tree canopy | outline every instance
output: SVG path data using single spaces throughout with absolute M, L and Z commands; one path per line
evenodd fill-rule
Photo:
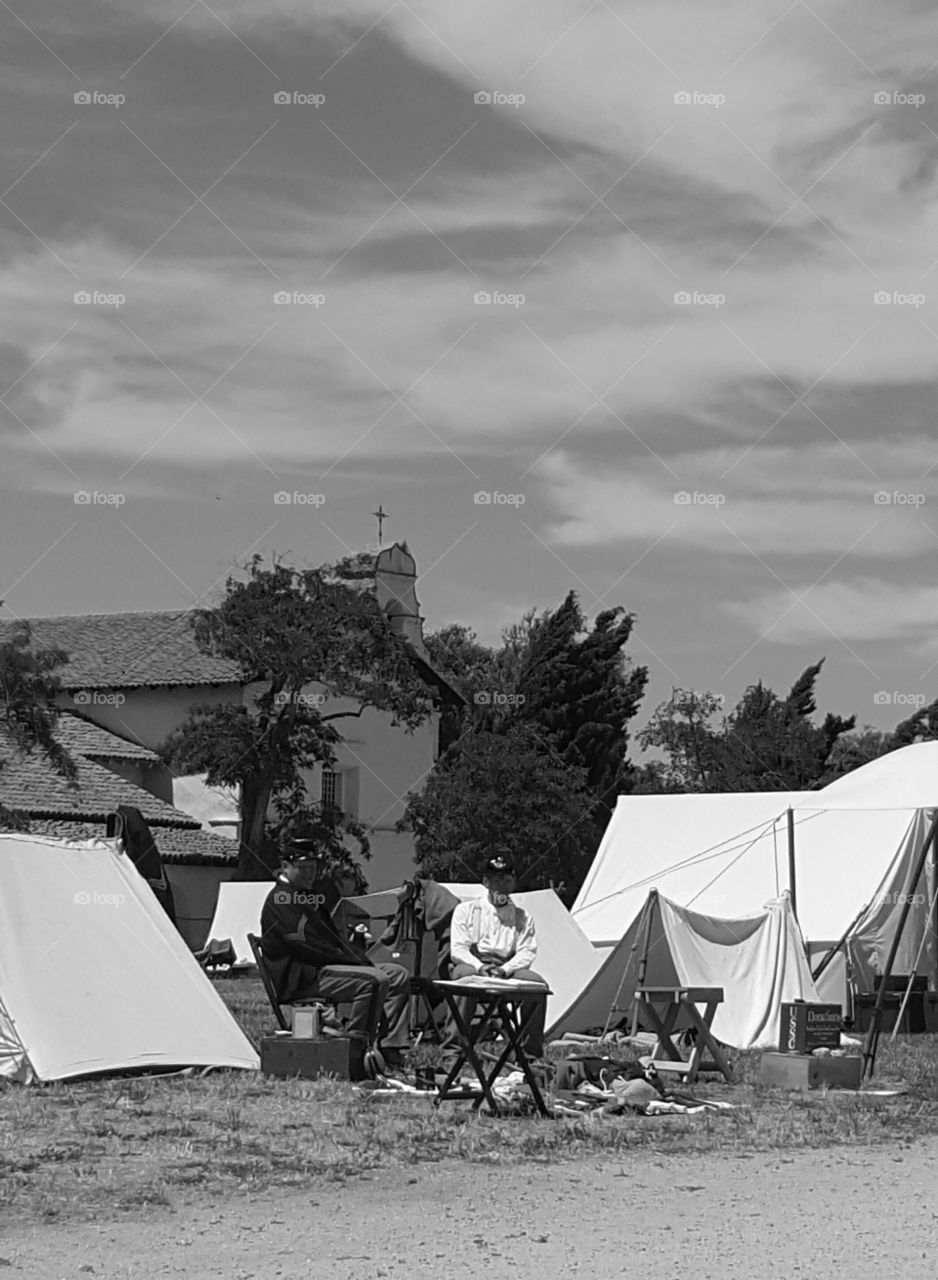
M 664 759 L 637 774 L 632 790 L 654 789 L 727 792 L 812 789 L 827 779 L 836 743 L 855 726 L 856 716 L 845 718 L 829 712 L 819 726 L 810 719 L 817 711 L 816 684 L 824 659 L 804 669 L 784 699 L 760 681 L 747 687 L 736 706 L 724 715 L 722 699 L 713 693 L 674 688 L 671 698 L 658 706 L 637 740 L 644 749 L 656 748 L 664 753 Z
M 333 849 L 338 862 L 346 833 L 358 839 L 358 856 L 369 856 L 363 826 L 334 814 L 325 816 L 306 791 L 307 773 L 316 765 L 333 766 L 342 737 L 338 722 L 357 717 L 368 707 L 389 712 L 393 723 L 411 731 L 427 717 L 433 705 L 430 691 L 416 672 L 409 647 L 392 629 L 374 596 L 359 580 L 343 576 L 343 564 L 301 570 L 277 561 L 267 567 L 258 555 L 245 568 L 246 578 L 228 577 L 224 597 L 215 608 L 194 611 L 195 638 L 202 651 L 236 662 L 245 688 L 244 705 L 199 704 L 162 746 L 162 756 L 178 772 L 204 772 L 210 785 L 238 786 L 241 794 L 241 844 L 238 875 L 245 879 L 264 878 L 277 863 L 276 840 L 294 824 L 326 821 L 335 837 Z M 350 700 L 352 707 L 335 707 L 338 700 Z

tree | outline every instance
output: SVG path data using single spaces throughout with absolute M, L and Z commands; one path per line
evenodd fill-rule
M 632 779 L 632 789 L 650 790 L 660 781 L 666 790 L 734 792 L 772 790 L 808 790 L 828 779 L 833 752 L 843 735 L 854 728 L 855 717 L 845 718 L 829 713 L 819 727 L 810 720 L 817 710 L 815 687 L 824 659 L 804 670 L 783 699 L 761 681 L 747 687 L 734 709 L 716 720 L 723 700 L 709 692 L 675 689 L 669 702 L 661 703 L 637 739 L 644 748 L 657 747 L 666 753 L 666 761 Z
M 598 613 L 591 632 L 587 629 L 575 592 L 571 591 L 557 609 L 530 621 L 527 643 L 521 658 L 517 684 L 520 716 L 540 727 L 566 765 L 583 769 L 587 785 L 595 797 L 594 818 L 604 829 L 626 777 L 629 724 L 639 706 L 648 678 L 647 667 L 633 667 L 623 652 L 634 625 L 634 616 L 620 607 Z
M 508 856 L 515 864 L 521 882 L 527 889 L 563 883 L 567 899 L 571 902 L 595 852 L 591 815 L 595 800 L 586 783 L 585 770 L 562 763 L 534 725 L 518 721 L 502 733 L 483 731 L 468 733 L 438 760 L 422 793 L 409 795 L 406 813 L 398 826 L 414 830 L 419 873 L 441 880 L 478 881 L 484 862 L 499 852 Z
M 898 725 L 889 739 L 889 750 L 912 744 L 916 742 L 938 739 L 938 698 L 930 704 L 922 707 Z
M 846 733 L 837 739 L 828 758 L 827 768 L 820 781 L 821 786 L 825 786 L 830 782 L 866 764 L 893 749 L 891 743 L 891 735 L 870 725 L 866 725 L 859 729 Z
M 241 797 L 241 833 L 238 878 L 265 878 L 277 863 L 274 839 L 294 822 L 321 821 L 324 816 L 307 796 L 304 773 L 314 766 L 335 764 L 335 748 L 342 739 L 337 722 L 360 716 L 366 707 L 389 712 L 393 723 L 411 731 L 426 719 L 432 708 L 431 692 L 419 677 L 406 642 L 394 633 L 371 591 L 362 588 L 356 560 L 302 571 L 277 561 L 265 568 L 259 555 L 245 567 L 246 580 L 228 578 L 224 597 L 216 608 L 194 611 L 193 628 L 201 651 L 236 662 L 245 688 L 244 705 L 194 705 L 185 723 L 164 742 L 160 753 L 173 768 L 185 772 L 205 772 L 210 785 L 238 786 Z M 337 841 L 347 831 L 360 837 L 364 833 L 330 815 Z M 336 698 L 353 700 L 355 709 L 326 711 L 322 708 Z
M 822 659 L 800 675 L 785 699 L 781 699 L 760 681 L 746 689 L 740 701 L 727 718 L 726 726 L 717 743 L 716 768 L 711 776 L 719 784 L 715 789 L 726 791 L 807 790 L 817 786 L 825 773 L 833 746 L 841 735 L 855 726 L 856 716 L 845 718 L 828 713 L 820 727 L 814 725 L 809 718 L 816 712 L 815 685 L 823 663 Z
M 39 751 L 59 775 L 72 782 L 77 776 L 77 768 L 71 756 L 54 735 L 60 712 L 56 700 L 63 690 L 59 668 L 69 661 L 67 653 L 58 647 L 34 648 L 31 628 L 27 622 L 13 624 L 8 639 L 0 643 L 0 722 L 15 753 L 28 754 Z M 5 826 L 28 831 L 28 821 L 0 804 L 0 818 Z
M 717 694 L 674 687 L 670 698 L 656 708 L 645 728 L 640 731 L 636 739 L 643 750 L 658 749 L 665 753 L 665 760 L 652 762 L 636 772 L 630 788 L 633 792 L 637 790 L 678 792 L 711 790 L 711 775 L 715 767 L 715 743 L 721 730 L 714 722 L 714 718 L 722 713 L 723 699 Z

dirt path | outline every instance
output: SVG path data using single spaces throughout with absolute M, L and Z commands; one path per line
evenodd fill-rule
M 861 1274 L 932 1280 L 938 1271 L 938 1140 L 901 1150 L 879 1148 L 835 1149 L 784 1156 L 711 1156 L 698 1160 L 649 1157 L 512 1170 L 449 1164 L 395 1172 L 311 1193 L 272 1193 L 260 1198 L 185 1205 L 163 1217 L 103 1225 L 18 1227 L 0 1234 L 0 1274 L 16 1280 L 77 1280 L 90 1274 L 101 1280 L 145 1280 L 160 1276 L 234 1280 L 431 1280 L 457 1275 L 460 1280 L 551 1280 L 555 1277 L 640 1275 L 646 1280 L 692 1274 L 704 1280 L 759 1280 L 762 1276 L 823 1276 L 839 1264 L 861 1262 Z

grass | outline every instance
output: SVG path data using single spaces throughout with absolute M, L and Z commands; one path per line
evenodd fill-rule
M 284 1081 L 241 1072 L 214 1073 L 203 1078 L 127 1077 L 33 1087 L 0 1085 L 0 1204 L 7 1219 L 71 1220 L 169 1208 L 185 1203 L 195 1187 L 201 1204 L 235 1193 L 353 1179 L 388 1166 L 405 1171 L 419 1164 L 458 1159 L 485 1166 L 559 1162 L 591 1155 L 625 1159 L 644 1151 L 673 1155 L 721 1151 L 742 1155 L 775 1150 L 878 1143 L 906 1145 L 938 1129 L 938 1036 L 918 1036 L 882 1041 L 876 1084 L 902 1080 L 909 1092 L 892 1099 L 837 1094 L 767 1091 L 757 1084 L 758 1054 L 733 1054 L 735 1085 L 706 1082 L 699 1091 L 738 1104 L 736 1112 L 654 1120 L 631 1115 L 608 1121 L 493 1118 L 455 1102 L 436 1109 L 425 1096 L 369 1097 L 341 1080 Z M 217 982 L 219 990 L 254 1043 L 272 1024 L 258 982 L 243 979 Z

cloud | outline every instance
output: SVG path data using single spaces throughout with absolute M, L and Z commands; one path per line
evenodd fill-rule
M 726 609 L 730 615 L 767 639 L 782 644 L 800 644 L 836 636 L 846 643 L 902 640 L 919 646 L 922 653 L 934 649 L 935 620 L 938 615 L 938 588 L 930 586 L 912 586 L 870 577 L 847 582 L 823 582 L 812 588 L 808 582 L 793 586 L 794 595 L 780 589 L 767 592 L 750 601 L 728 603 Z M 804 604 L 796 603 L 796 597 L 806 592 Z
M 559 515 L 549 531 L 558 544 L 570 546 L 614 545 L 627 541 L 641 546 L 683 544 L 705 555 L 762 556 L 837 556 L 849 552 L 849 559 L 886 559 L 934 553 L 936 536 L 920 516 L 928 501 L 924 481 L 908 482 L 932 462 L 934 445 L 925 437 L 903 442 L 882 442 L 868 446 L 869 459 L 889 476 L 903 475 L 902 488 L 871 478 L 851 462 L 849 451 L 835 442 L 809 445 L 799 448 L 762 446 L 747 453 L 726 448 L 675 453 L 657 464 L 652 459 L 617 468 L 609 463 L 590 471 L 563 450 L 551 454 L 535 469 Z

